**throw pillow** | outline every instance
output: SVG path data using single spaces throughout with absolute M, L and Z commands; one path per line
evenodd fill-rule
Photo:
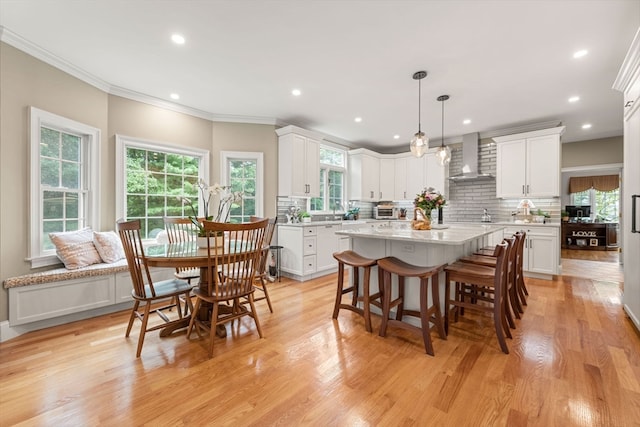
M 108 263 L 113 263 L 125 258 L 124 250 L 119 236 L 114 231 L 100 232 L 93 231 L 93 242 L 103 262 Z
M 67 269 L 72 270 L 103 262 L 93 243 L 93 237 L 92 230 L 88 227 L 77 231 L 49 233 L 49 236 L 56 248 L 56 253 Z

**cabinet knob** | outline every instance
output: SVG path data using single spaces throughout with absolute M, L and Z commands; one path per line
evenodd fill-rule
M 634 101 L 632 100 L 628 101 L 627 101 L 624 106 L 626 109 L 626 107 L 630 107 L 632 106 Z

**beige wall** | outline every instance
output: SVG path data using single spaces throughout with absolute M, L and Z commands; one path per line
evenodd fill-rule
M 29 220 L 28 132 L 28 107 L 31 106 L 99 128 L 102 132 L 100 164 L 101 175 L 100 196 L 100 229 L 113 230 L 116 219 L 115 206 L 115 134 L 133 137 L 203 149 L 211 151 L 211 182 L 219 180 L 220 150 L 264 152 L 265 180 L 265 215 L 275 215 L 275 197 L 277 190 L 277 137 L 274 126 L 213 122 L 105 93 L 0 41 L 0 279 L 33 272 L 26 258 Z M 3 287 L 0 291 L 0 321 L 8 320 L 8 293 Z
M 571 143 L 566 143 L 562 144 L 562 168 L 601 165 L 623 163 L 623 138 L 620 136 L 594 140 L 590 140 Z

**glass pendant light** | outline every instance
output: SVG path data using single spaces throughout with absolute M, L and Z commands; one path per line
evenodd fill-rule
M 450 163 L 451 159 L 451 152 L 449 147 L 444 145 L 444 102 L 450 98 L 449 95 L 441 95 L 436 99 L 442 103 L 442 134 L 441 145 L 436 152 L 436 156 L 440 165 L 444 166 Z
M 419 158 L 423 156 L 427 151 L 429 147 L 428 145 L 429 139 L 421 130 L 421 125 L 420 121 L 421 117 L 421 79 L 427 76 L 427 71 L 418 71 L 413 74 L 413 79 L 418 80 L 419 86 L 419 103 L 418 119 L 419 125 L 418 132 L 415 134 L 410 143 L 410 148 L 411 152 L 414 156 Z

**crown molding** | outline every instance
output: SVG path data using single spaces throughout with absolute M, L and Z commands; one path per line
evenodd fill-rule
M 640 72 L 640 27 L 635 35 L 633 40 L 628 50 L 622 65 L 614 82 L 612 88 L 621 92 L 626 92 L 630 84 L 636 73 Z

